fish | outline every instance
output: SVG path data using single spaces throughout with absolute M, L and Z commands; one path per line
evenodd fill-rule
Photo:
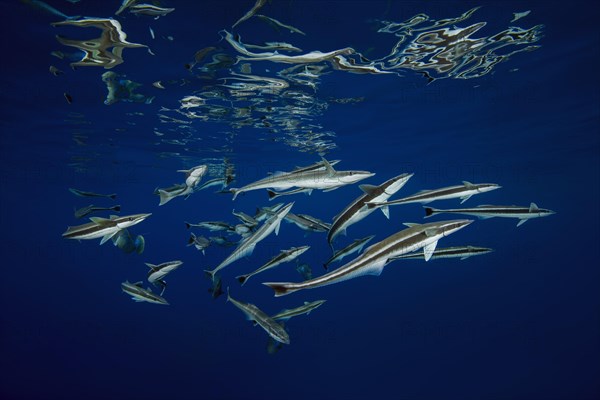
M 233 246 L 237 244 L 237 242 L 232 241 L 222 236 L 218 236 L 216 237 L 209 237 L 210 242 L 218 245 L 222 247 L 229 247 Z
M 509 22 L 514 22 L 529 15 L 531 11 L 529 10 L 522 12 L 514 12 L 513 15 L 513 19 Z
M 191 237 L 188 241 L 188 246 L 194 245 L 194 246 L 197 250 L 201 251 L 204 256 L 205 254 L 205 249 L 209 247 L 211 243 L 211 241 L 203 236 L 197 236 L 193 233 L 191 233 Z
M 198 227 L 204 229 L 215 232 L 218 231 L 226 231 L 233 232 L 235 228 L 225 222 L 217 221 L 205 221 L 207 222 L 191 223 L 185 222 L 186 228 L 194 227 Z
M 199 186 L 198 186 L 194 189 L 197 191 L 206 189 L 210 187 L 217 186 L 221 186 L 221 189 L 225 189 L 228 185 L 227 178 L 215 178 L 205 182 Z
M 271 316 L 272 319 L 276 321 L 281 320 L 286 321 L 295 316 L 299 316 L 300 315 L 305 314 L 309 315 L 311 311 L 319 307 L 324 304 L 327 300 L 319 300 L 311 302 L 305 302 L 302 306 L 292 309 L 285 309 L 275 315 Z
M 325 232 L 329 230 L 330 224 L 325 223 L 313 217 L 303 214 L 298 214 L 288 213 L 285 218 L 286 221 L 296 224 L 300 228 L 307 231 L 314 232 Z
M 232 25 L 232 29 L 233 28 L 242 22 L 243 22 L 252 17 L 260 8 L 266 4 L 266 0 L 256 0 L 256 2 L 253 7 Z
M 144 289 L 142 286 L 142 282 L 130 283 L 126 281 L 121 284 L 122 291 L 127 294 L 132 296 L 132 299 L 137 302 L 147 302 L 156 304 L 169 305 L 169 303 L 162 297 L 153 293 L 150 289 Z
M 121 208 L 121 206 L 120 205 L 116 205 L 111 207 L 97 207 L 93 205 L 88 205 L 90 206 L 83 207 L 75 211 L 74 214 L 75 218 L 81 218 L 90 214 L 94 212 L 101 211 L 109 211 L 120 212 Z
M 279 27 L 283 27 L 281 28 L 287 29 L 292 33 L 298 33 L 302 35 L 306 35 L 305 33 L 298 29 L 290 25 L 285 24 L 273 18 L 260 14 L 255 14 L 255 17 L 259 18 L 274 26 Z
M 520 219 L 516 226 L 518 227 L 525 223 L 529 219 L 548 216 L 556 213 L 551 210 L 538 208 L 536 204 L 532 202 L 529 207 L 515 206 L 480 205 L 475 208 L 455 209 L 437 209 L 425 206 L 426 218 L 441 213 L 452 213 L 469 215 L 478 217 L 484 219 L 495 217 L 515 218 Z
M 235 210 L 232 210 L 232 214 L 238 218 L 242 223 L 251 227 L 258 225 L 259 222 L 254 218 L 242 212 L 235 212 Z
M 156 286 L 168 274 L 176 269 L 184 263 L 179 260 L 166 262 L 156 265 L 149 263 L 145 263 L 150 269 L 147 276 L 147 281 Z
M 258 208 L 254 218 L 256 221 L 261 222 L 268 218 L 269 216 L 274 214 L 276 212 L 282 207 L 283 207 L 284 203 L 278 203 L 271 207 L 266 207 Z
M 313 190 L 312 188 L 299 188 L 291 190 L 282 192 L 278 192 L 268 189 L 267 190 L 268 195 L 270 201 L 278 197 L 287 195 L 291 195 L 299 193 L 306 193 L 307 195 L 311 195 Z
M 493 250 L 489 248 L 470 246 L 455 246 L 457 247 L 438 248 L 434 251 L 430 259 L 460 258 L 460 260 L 464 260 L 472 256 L 486 254 L 493 251 Z M 425 254 L 418 252 L 420 253 L 411 253 L 398 256 L 391 259 L 391 261 L 403 259 L 423 259 Z
M 356 253 L 360 253 L 363 247 L 375 237 L 375 235 L 371 235 L 361 239 L 357 239 L 344 248 L 334 253 L 331 258 L 324 263 L 323 266 L 327 271 L 329 264 L 340 261 L 347 256 Z
M 221 295 L 225 293 L 222 290 L 222 282 L 220 277 L 216 275 L 212 281 L 212 287 L 208 289 L 209 293 L 212 295 L 213 299 L 216 299 Z
M 138 15 L 143 15 L 152 16 L 156 19 L 162 16 L 165 16 L 175 10 L 175 8 L 164 8 L 149 4 L 137 4 L 129 6 L 129 12 Z
M 245 186 L 241 188 L 230 188 L 234 200 L 240 193 L 267 188 L 283 190 L 295 187 L 310 188 L 330 191 L 346 185 L 355 183 L 375 175 L 376 174 L 366 171 L 337 171 L 323 158 L 325 169 L 305 170 L 274 174 L 268 177 Z
M 148 214 L 137 214 L 125 216 L 119 216 L 111 215 L 109 219 L 97 217 L 92 217 L 88 218 L 93 222 L 77 226 L 69 226 L 62 236 L 68 239 L 87 240 L 91 239 L 102 238 L 100 244 L 103 244 L 121 230 L 137 224 L 143 221 L 151 215 L 149 212 Z
M 100 194 L 91 192 L 83 191 L 77 189 L 71 188 L 67 189 L 72 193 L 80 197 L 106 197 L 112 199 L 116 199 L 117 194 Z
M 351 225 L 360 221 L 365 218 L 375 210 L 374 208 L 369 209 L 366 204 L 370 202 L 385 202 L 393 195 L 403 187 L 414 174 L 404 173 L 388 180 L 378 186 L 370 185 L 360 185 L 359 187 L 363 192 L 363 194 L 350 203 L 341 213 L 334 217 L 331 227 L 328 232 L 327 239 L 330 246 L 333 250 L 333 242 L 337 235 L 342 234 L 346 235 L 346 229 Z M 380 208 L 385 217 L 389 219 L 389 209 L 385 206 Z
M 123 229 L 118 232 L 111 238 L 113 245 L 117 247 L 127 254 L 134 252 L 134 251 L 138 254 L 142 254 L 145 249 L 145 240 L 142 235 L 138 235 L 134 240 L 133 238 L 127 229 Z
M 120 7 L 115 13 L 115 15 L 119 15 L 126 9 L 130 7 L 136 3 L 138 1 L 136 0 L 123 0 L 123 1 Z
M 287 250 L 283 250 L 276 256 L 262 266 L 250 273 L 243 275 L 237 276 L 236 278 L 243 286 L 249 278 L 257 274 L 273 268 L 283 263 L 292 261 L 308 250 L 311 246 L 303 246 L 301 247 L 293 247 Z
M 431 190 L 423 190 L 410 196 L 397 200 L 386 202 L 371 202 L 367 203 L 368 207 L 371 208 L 377 207 L 378 208 L 401 204 L 416 203 L 422 203 L 426 204 L 433 201 L 457 198 L 461 198 L 461 204 L 468 200 L 472 196 L 479 193 L 487 192 L 501 188 L 498 184 L 489 183 L 477 184 L 473 184 L 464 180 L 462 185 L 453 186 Z
M 275 50 L 275 51 L 279 50 L 297 52 L 302 52 L 301 49 L 290 44 L 285 42 L 265 42 L 265 46 L 246 44 L 245 45 L 246 48 L 254 48 L 262 50 Z
M 195 187 L 206 173 L 208 169 L 208 165 L 200 165 L 187 170 L 179 170 L 176 172 L 181 172 L 186 174 L 186 178 L 185 185 L 188 187 Z
M 254 321 L 269 334 L 270 337 L 279 342 L 286 344 L 290 344 L 290 339 L 288 334 L 282 326 L 253 304 L 240 302 L 231 297 L 228 288 L 227 293 L 227 302 L 230 302 L 244 313 L 249 320 Z
M 277 236 L 278 234 L 281 222 L 281 221 L 294 205 L 294 201 L 283 207 L 267 220 L 251 235 L 245 238 L 232 253 L 232 254 L 214 269 L 204 271 L 212 278 L 220 270 L 235 261 L 243 257 L 251 255 L 256 245 L 274 231 Z
M 418 250 L 423 248 L 426 262 L 430 258 L 439 240 L 465 227 L 474 221 L 471 220 L 452 220 L 425 224 L 405 223 L 408 227 L 369 247 L 358 257 L 337 269 L 315 278 L 302 282 L 264 282 L 263 284 L 273 289 L 276 297 L 283 296 L 304 289 L 311 289 L 334 284 L 364 275 L 374 275 L 379 276 L 391 258 Z

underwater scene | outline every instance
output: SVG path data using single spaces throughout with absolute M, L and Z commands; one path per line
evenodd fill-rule
M 599 6 L 585 1 L 219 0 L 188 1 L 102 0 L 2 0 L 4 54 L 2 72 L 0 215 L 4 261 L 0 334 L 0 399 L 600 399 L 600 80 L 594 66 L 600 65 Z

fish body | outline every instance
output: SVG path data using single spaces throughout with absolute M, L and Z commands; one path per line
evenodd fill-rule
M 370 236 L 360 239 L 355 240 L 350 244 L 344 248 L 340 250 L 335 252 L 331 258 L 324 263 L 324 267 L 327 271 L 329 264 L 340 261 L 347 256 L 356 253 L 360 253 L 363 247 L 375 237 L 375 235 L 370 235 Z
M 176 269 L 184 263 L 181 261 L 177 260 L 175 261 L 171 261 L 163 263 L 156 265 L 148 263 L 145 263 L 150 269 L 147 276 L 147 280 L 153 285 L 157 285 L 157 282 L 161 281 L 165 276 Z
M 318 220 L 304 214 L 298 214 L 288 213 L 285 218 L 286 221 L 293 223 L 302 229 L 307 231 L 314 232 L 325 232 L 329 229 L 330 225 Z
M 243 257 L 251 255 L 256 245 L 274 231 L 277 236 L 278 234 L 281 221 L 290 210 L 294 203 L 292 202 L 281 208 L 277 213 L 273 215 L 266 221 L 253 233 L 242 241 L 229 257 L 228 257 L 214 269 L 205 271 L 211 278 L 220 270 L 235 261 Z
M 216 275 L 212 281 L 212 287 L 208 289 L 209 292 L 213 298 L 213 299 L 217 299 L 220 295 L 224 294 L 223 290 L 222 289 L 222 282 L 220 277 Z
M 327 236 L 328 243 L 333 249 L 333 242 L 337 235 L 346 233 L 346 229 L 351 225 L 365 218 L 375 210 L 374 208 L 369 209 L 366 203 L 373 202 L 384 202 L 403 187 L 413 175 L 405 173 L 390 179 L 378 186 L 368 185 L 360 185 L 363 194 L 350 203 L 340 214 L 335 217 Z M 380 208 L 385 217 L 389 219 L 389 209 L 385 206 Z
M 278 192 L 271 190 L 267 189 L 268 196 L 270 201 L 280 196 L 291 195 L 299 193 L 305 193 L 308 195 L 310 195 L 314 189 L 310 188 L 298 188 L 291 190 L 282 192 Z
M 164 8 L 156 6 L 149 4 L 137 4 L 129 6 L 129 12 L 138 15 L 144 15 L 156 17 L 156 18 L 167 15 L 175 10 L 175 8 Z
M 299 290 L 308 289 L 334 284 L 363 275 L 380 275 L 386 264 L 394 257 L 420 249 L 424 250 L 426 261 L 430 258 L 437 244 L 438 240 L 455 232 L 470 224 L 473 220 L 452 220 L 426 224 L 404 224 L 409 227 L 369 247 L 358 257 L 339 268 L 316 278 L 299 283 L 285 282 L 268 282 L 264 283 L 275 291 L 276 298 Z
M 74 214 L 75 218 L 79 219 L 90 214 L 94 212 L 103 211 L 109 211 L 120 212 L 121 207 L 119 206 L 121 205 L 117 205 L 110 207 L 97 207 L 93 205 L 88 205 L 90 206 L 83 207 L 75 211 Z
M 243 286 L 249 278 L 257 274 L 273 268 L 283 263 L 292 261 L 305 252 L 311 247 L 309 246 L 304 246 L 300 247 L 294 247 L 290 249 L 281 251 L 280 253 L 262 266 L 257 269 L 249 274 L 237 276 L 236 278 Z
M 92 192 L 82 191 L 77 189 L 71 188 L 69 188 L 69 191 L 74 194 L 80 197 L 105 197 L 113 199 L 113 200 L 116 199 L 117 194 L 100 194 Z
M 304 314 L 310 314 L 311 311 L 319 307 L 327 301 L 325 300 L 319 300 L 312 302 L 305 302 L 302 306 L 292 309 L 285 309 L 275 315 L 271 317 L 274 321 L 281 320 L 286 321 L 295 316 L 298 316 Z
M 169 303 L 162 297 L 153 293 L 150 289 L 144 289 L 142 286 L 142 282 L 138 282 L 133 284 L 127 281 L 120 284 L 123 292 L 131 296 L 134 301 L 139 302 L 147 302 L 151 303 L 156 304 L 168 305 Z
M 456 209 L 437 209 L 429 207 L 425 207 L 426 217 L 442 213 L 453 213 L 475 216 L 484 219 L 495 217 L 514 218 L 520 219 L 516 227 L 523 225 L 528 219 L 543 217 L 555 214 L 555 212 L 551 210 L 538 208 L 536 204 L 532 202 L 529 207 L 515 206 L 514 205 L 508 206 L 482 205 L 474 208 Z
M 486 183 L 482 184 L 473 184 L 464 180 L 462 185 L 454 186 L 431 190 L 423 190 L 413 195 L 397 200 L 386 202 L 369 202 L 367 207 L 371 208 L 375 207 L 379 208 L 393 205 L 413 203 L 421 203 L 425 204 L 433 201 L 457 198 L 461 198 L 461 204 L 468 200 L 473 195 L 494 190 L 502 187 L 498 185 Z
M 227 301 L 230 302 L 244 313 L 248 320 L 254 321 L 269 334 L 270 337 L 279 342 L 286 344 L 290 344 L 289 335 L 282 326 L 257 307 L 254 304 L 246 303 L 233 299 L 230 295 L 228 290 L 227 295 Z
M 489 248 L 470 246 L 455 246 L 457 247 L 438 248 L 432 253 L 431 259 L 461 258 L 459 260 L 464 260 L 472 256 L 486 254 L 494 250 Z M 411 259 L 424 259 L 424 254 L 420 252 L 418 253 L 413 253 L 401 255 L 393 258 L 390 260 Z
M 67 230 L 61 235 L 65 238 L 70 239 L 85 240 L 102 238 L 101 245 L 111 238 L 117 233 L 122 230 L 137 224 L 143 221 L 152 214 L 134 214 L 136 215 L 122 216 L 115 216 L 113 215 L 108 219 L 97 217 L 92 217 L 89 219 L 93 222 L 77 226 L 69 226 Z
M 190 227 L 196 227 L 209 230 L 214 232 L 221 231 L 234 232 L 234 227 L 224 222 L 218 221 L 206 221 L 204 222 L 200 222 L 195 224 L 186 222 L 186 226 L 189 230 Z
M 297 187 L 328 190 L 333 190 L 342 186 L 355 183 L 374 175 L 375 174 L 367 171 L 337 171 L 324 159 L 325 170 L 318 169 L 314 170 L 297 172 L 295 171 L 286 173 L 274 174 L 266 178 L 240 188 L 232 188 L 231 191 L 234 195 L 233 200 L 239 194 L 247 191 L 270 188 L 271 189 L 283 190 Z
M 205 249 L 209 247 L 211 243 L 211 241 L 203 236 L 197 236 L 193 233 L 191 233 L 191 236 L 188 242 L 188 246 L 194 245 L 195 248 L 203 253 L 203 256 L 205 253 Z

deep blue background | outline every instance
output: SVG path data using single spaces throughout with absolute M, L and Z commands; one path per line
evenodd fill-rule
M 493 399 L 592 399 L 600 397 L 599 186 L 599 58 L 598 11 L 585 2 L 407 2 L 275 1 L 261 11 L 306 31 L 307 37 L 274 36 L 271 40 L 296 40 L 303 49 L 327 51 L 347 46 L 383 53 L 395 43 L 393 37 L 372 31 L 372 18 L 402 21 L 422 11 L 437 19 L 457 16 L 473 6 L 484 5 L 468 22 L 488 21 L 482 34 L 492 34 L 508 26 L 513 12 L 532 10 L 517 26 L 546 25 L 540 49 L 496 66 L 494 73 L 474 80 L 440 80 L 427 87 L 421 76 L 368 76 L 337 73 L 324 77 L 319 97 L 365 97 L 364 103 L 331 106 L 319 120 L 326 130 L 337 132 L 336 147 L 327 157 L 342 160 L 338 169 L 364 169 L 378 173 L 367 182 L 375 185 L 403 172 L 416 173 L 401 193 L 456 184 L 463 180 L 500 183 L 503 189 L 471 198 L 466 204 L 537 204 L 558 213 L 516 228 L 516 220 L 481 220 L 440 243 L 440 247 L 471 244 L 495 248 L 495 252 L 468 260 L 392 263 L 380 277 L 363 277 L 337 285 L 275 299 L 262 280 L 299 280 L 292 265 L 284 265 L 240 287 L 232 277 L 258 267 L 281 249 L 306 244 L 313 246 L 302 258 L 318 275 L 329 253 L 323 233 L 306 236 L 290 223 L 259 245 L 252 256 L 225 269 L 222 277 L 236 299 L 254 303 L 270 314 L 320 298 L 328 302 L 313 314 L 291 320 L 288 325 L 292 344 L 273 356 L 266 353 L 266 333 L 247 322 L 235 307 L 210 297 L 202 270 L 215 267 L 229 251 L 211 247 L 205 256 L 185 245 L 188 235 L 182 221 L 233 220 L 231 208 L 249 213 L 268 203 L 264 192 L 251 192 L 232 203 L 229 196 L 202 192 L 159 208 L 153 190 L 182 178 L 175 170 L 202 162 L 202 142 L 189 152 L 157 145 L 153 130 L 162 128 L 156 114 L 160 106 L 176 107 L 178 99 L 199 87 L 186 87 L 160 93 L 152 105 L 121 103 L 106 107 L 102 69 L 82 68 L 74 71 L 48 53 L 61 48 L 54 38 L 53 17 L 20 2 L 1 1 L 2 36 L 0 221 L 2 228 L 2 275 L 0 337 L 0 397 L 4 399 L 320 398 Z M 150 43 L 148 24 L 160 35 L 171 35 L 176 39 L 151 42 L 156 58 L 139 49 L 124 49 L 125 62 L 114 70 L 148 86 L 155 80 L 187 78 L 184 66 L 198 49 L 218 43 L 217 31 L 234 23 L 254 2 L 169 2 L 177 11 L 157 21 L 126 16 L 121 20 L 131 42 Z M 123 254 L 109 244 L 63 240 L 59 234 L 75 222 L 71 211 L 90 203 L 67 192 L 68 186 L 99 192 L 116 192 L 124 213 L 153 212 L 152 217 L 131 231 L 146 236 L 147 247 L 143 256 Z M 279 170 L 312 163 L 319 157 L 261 139 L 263 134 L 243 128 L 227 155 L 236 165 L 239 186 Z M 120 282 L 142 280 L 147 272 L 143 262 L 159 262 L 181 258 L 185 264 L 168 278 L 168 307 L 134 303 L 120 292 Z M 422 207 L 415 204 L 392 208 L 389 222 L 378 212 L 348 230 L 349 240 L 375 233 L 378 241 L 401 228 L 401 223 L 422 221 Z M 328 221 L 360 193 L 355 186 L 295 198 L 294 212 L 310 214 Z M 56 1 L 51 4 L 71 15 L 110 16 L 120 2 L 82 1 L 78 4 Z M 238 27 L 243 39 L 272 33 L 263 25 L 247 22 Z M 197 123 L 200 134 L 217 135 L 230 129 L 225 125 Z M 70 135 L 77 130 L 89 136 L 85 148 L 75 145 Z M 91 158 L 87 170 L 69 166 L 79 154 Z M 71 112 L 82 114 L 85 126 L 73 126 Z M 52 63 L 67 73 L 56 78 L 47 71 Z M 160 158 L 160 151 L 180 151 L 184 157 Z M 63 91 L 73 95 L 73 105 L 64 102 Z M 434 204 L 453 208 L 457 200 Z

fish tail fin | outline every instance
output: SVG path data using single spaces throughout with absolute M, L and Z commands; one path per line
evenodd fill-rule
M 159 193 L 160 199 L 159 206 L 161 206 L 165 204 L 171 200 L 172 198 L 173 197 L 169 195 L 169 193 L 161 189 L 159 189 Z
M 239 275 L 241 276 L 237 276 L 236 279 L 240 282 L 242 286 L 244 285 L 248 278 L 248 275 Z
M 269 200 L 272 200 L 278 196 L 279 195 L 275 192 L 269 189 L 267 189 L 268 197 L 269 195 Z
M 113 194 L 109 195 L 109 198 L 114 199 L 112 200 L 116 199 L 117 195 L 116 194 Z
M 378 205 L 377 203 L 373 202 L 367 202 L 366 204 L 368 209 L 373 209 L 377 207 Z
M 192 233 L 191 237 L 188 240 L 188 246 L 193 244 L 195 240 L 193 239 L 195 239 L 195 235 Z
M 263 284 L 269 287 L 274 290 L 275 297 L 278 297 L 286 295 L 294 292 L 300 289 L 294 288 L 293 287 L 294 283 L 286 282 L 264 282 Z
M 191 228 L 191 224 L 187 222 L 184 222 L 186 226 L 187 229 L 190 229 Z
M 121 210 L 121 206 L 119 205 L 117 205 L 113 207 L 110 209 L 116 212 L 120 212 Z
M 431 207 L 424 207 L 425 209 L 425 218 L 427 218 L 435 214 L 438 210 Z

